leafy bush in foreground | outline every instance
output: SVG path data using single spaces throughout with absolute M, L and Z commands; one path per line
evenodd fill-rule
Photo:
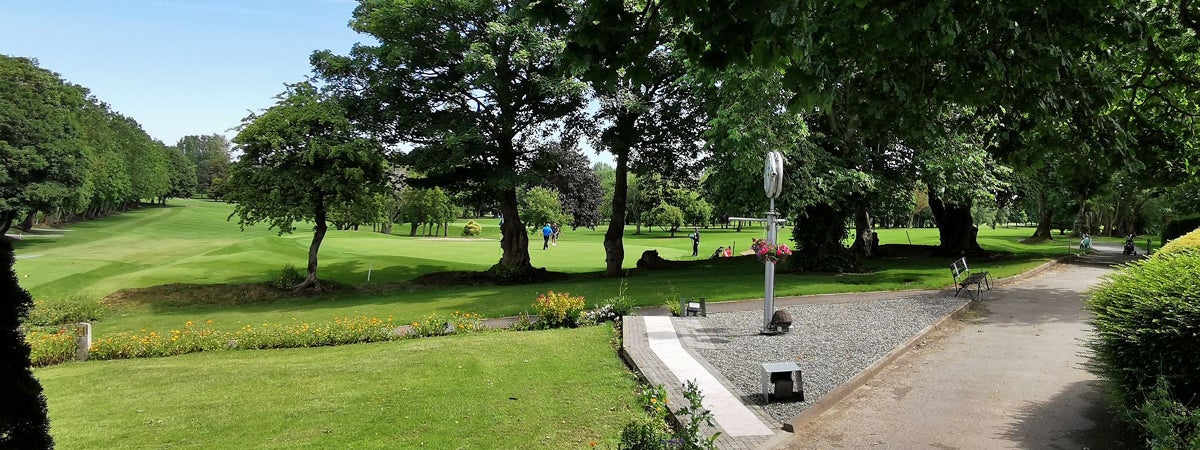
M 1169 242 L 1156 252 L 1155 256 L 1177 253 L 1188 252 L 1200 252 L 1200 228 L 1174 239 Z
M 1106 379 L 1109 391 L 1123 418 L 1142 428 L 1149 440 L 1172 441 L 1160 435 L 1168 428 L 1184 433 L 1195 433 L 1187 427 L 1163 427 L 1164 423 L 1190 424 L 1187 414 L 1200 408 L 1200 352 L 1194 350 L 1200 346 L 1200 281 L 1200 251 L 1167 251 L 1152 258 L 1127 265 L 1107 279 L 1088 301 L 1087 307 L 1094 315 L 1092 322 L 1097 334 L 1088 344 L 1094 353 L 1089 369 Z M 1175 407 L 1162 407 L 1172 402 L 1178 403 Z M 1191 439 L 1181 434 L 1176 438 L 1185 440 Z
M 551 290 L 546 293 L 538 296 L 534 306 L 536 313 L 539 317 L 538 324 L 545 328 L 575 327 L 580 324 L 584 309 L 585 299 L 581 296 L 572 296 L 568 293 L 556 293 Z

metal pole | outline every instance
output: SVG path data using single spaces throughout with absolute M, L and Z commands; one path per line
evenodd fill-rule
M 765 265 L 765 281 L 764 314 L 763 331 L 769 331 L 772 317 L 774 310 L 774 286 L 775 264 L 769 258 Z M 768 224 L 767 233 L 767 241 L 772 246 L 776 245 L 776 214 L 773 197 L 770 200 L 770 210 L 767 214 L 767 220 Z

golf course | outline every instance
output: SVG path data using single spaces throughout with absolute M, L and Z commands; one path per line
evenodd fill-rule
M 702 296 L 716 302 L 762 297 L 762 265 L 752 257 L 708 258 L 718 245 L 742 250 L 765 232 L 759 227 L 702 229 L 701 257 L 691 257 L 687 234 L 629 226 L 625 233 L 627 277 L 605 279 L 602 230 L 564 230 L 556 246 L 530 250 L 534 266 L 561 273 L 559 281 L 524 285 L 453 283 L 446 272 L 486 270 L 500 256 L 496 220 L 484 218 L 480 237 L 460 237 L 465 219 L 450 225 L 445 236 L 408 236 L 408 227 L 396 227 L 390 236 L 367 229 L 331 231 L 320 249 L 320 277 L 334 286 L 321 294 L 298 296 L 272 285 L 285 264 L 303 266 L 311 230 L 281 235 L 265 227 L 240 228 L 229 220 L 229 204 L 190 198 L 73 225 L 62 230 L 38 230 L 17 240 L 17 271 L 39 308 L 93 311 L 93 339 L 165 339 L 250 328 L 287 335 L 353 318 L 406 325 L 431 316 L 472 315 L 491 318 L 531 313 L 536 296 L 552 290 L 585 297 L 589 309 L 621 294 L 638 307 L 659 307 L 683 297 Z M 291 446 L 377 448 L 416 447 L 586 447 L 594 443 L 614 446 L 624 422 L 646 414 L 636 403 L 637 378 L 618 359 L 611 324 L 578 328 L 519 332 L 500 331 L 329 347 L 300 340 L 295 348 L 246 351 L 203 351 L 179 356 L 62 363 L 35 370 L 46 391 L 54 435 L 61 448 L 186 448 Z M 776 279 L 778 296 L 865 291 L 942 288 L 949 284 L 948 262 L 944 258 L 910 257 L 869 259 L 862 274 L 797 273 L 781 269 Z M 1029 228 L 981 229 L 979 243 L 997 256 L 975 263 L 998 277 L 1010 276 L 1073 251 L 1065 239 L 1034 245 L 1021 244 Z M 936 229 L 879 230 L 882 243 L 936 244 Z M 637 257 L 651 248 L 679 267 L 655 271 L 635 269 Z

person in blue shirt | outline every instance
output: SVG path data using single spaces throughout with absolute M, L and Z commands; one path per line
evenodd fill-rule
M 553 232 L 553 229 L 550 224 L 547 223 L 542 229 L 542 232 L 544 240 L 543 250 L 548 250 L 550 237 Z

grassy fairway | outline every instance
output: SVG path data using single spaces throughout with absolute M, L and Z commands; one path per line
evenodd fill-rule
M 203 353 L 167 358 L 65 364 L 35 371 L 48 396 L 54 438 L 60 449 L 195 448 L 586 448 L 594 441 L 613 447 L 623 425 L 641 412 L 632 395 L 636 385 L 609 345 L 610 326 L 540 332 L 498 333 L 308 349 Z
M 260 226 L 241 231 L 226 220 L 230 205 L 199 200 L 184 200 L 165 208 L 147 208 L 96 221 L 77 224 L 57 238 L 37 237 L 19 241 L 17 270 L 23 285 L 40 298 L 67 298 L 81 292 L 99 297 L 123 288 L 152 286 L 173 283 L 204 284 L 267 282 L 285 262 L 303 267 L 310 231 L 280 237 Z M 166 331 L 181 328 L 184 323 L 213 321 L 213 329 L 234 330 L 248 324 L 328 321 L 345 316 L 391 317 L 403 324 L 432 313 L 473 312 L 489 317 L 513 315 L 528 310 L 537 294 L 548 290 L 569 291 L 596 303 L 616 294 L 620 281 L 582 274 L 603 270 L 602 230 L 565 230 L 558 246 L 542 251 L 540 238 L 531 239 L 533 265 L 556 271 L 581 274 L 567 281 L 523 286 L 429 286 L 395 285 L 381 293 L 337 292 L 315 297 L 296 298 L 285 295 L 265 300 L 246 301 L 223 299 L 211 301 L 194 288 L 180 287 L 184 301 L 150 297 L 118 305 L 94 330 L 100 335 L 117 331 Z M 403 237 L 366 231 L 331 231 L 321 250 L 321 277 L 352 285 L 404 282 L 424 273 L 452 270 L 483 270 L 500 258 L 494 221 L 485 220 L 484 235 L 476 239 L 447 239 L 407 236 L 407 226 L 395 229 Z M 751 237 L 762 237 L 763 229 L 703 230 L 702 257 L 692 258 L 686 232 L 671 238 L 667 232 L 648 230 L 637 236 L 630 227 L 625 239 L 627 268 L 647 249 L 657 249 L 664 258 L 696 262 L 682 269 L 638 273 L 628 278 L 628 295 L 639 305 L 659 305 L 682 296 L 703 296 L 712 301 L 754 298 L 762 296 L 762 265 L 751 259 L 706 259 L 714 248 L 724 245 L 746 250 Z M 950 284 L 946 258 L 880 259 L 866 262 L 872 273 L 840 275 L 780 273 L 776 278 L 776 295 L 791 295 L 943 287 Z M 1008 258 L 973 263 L 999 277 L 1011 276 L 1068 251 L 1065 240 L 1036 246 L 1017 243 L 1032 232 L 1028 229 L 982 229 L 979 241 L 984 248 L 1014 253 Z M 936 244 L 935 229 L 879 230 L 882 243 Z

